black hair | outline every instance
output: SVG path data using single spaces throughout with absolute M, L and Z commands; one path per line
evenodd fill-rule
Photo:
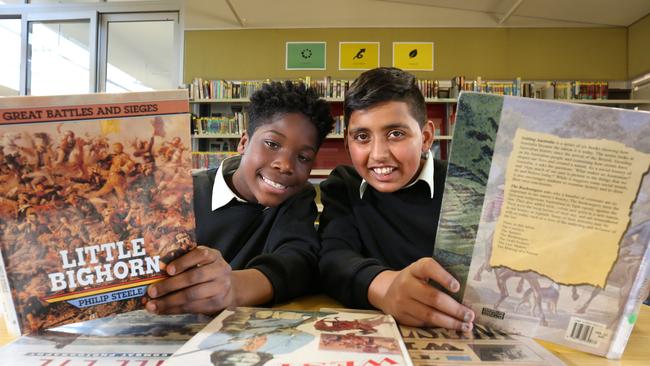
M 317 143 L 319 147 L 326 136 L 333 128 L 334 121 L 331 115 L 330 109 L 328 104 L 325 100 L 320 98 L 314 90 L 306 87 L 303 83 L 294 83 L 290 81 L 283 82 L 273 82 L 263 85 L 261 89 L 255 92 L 250 98 L 249 115 L 249 122 L 247 132 L 250 138 L 256 129 L 262 124 L 271 123 L 276 116 L 288 113 L 301 113 L 312 123 L 317 130 L 317 135 L 318 139 Z
M 345 126 L 348 126 L 351 113 L 357 110 L 365 110 L 373 107 L 381 103 L 392 101 L 405 102 L 411 115 L 418 123 L 421 127 L 425 124 L 427 116 L 425 101 L 423 95 L 417 85 L 415 77 L 411 74 L 400 69 L 391 67 L 381 67 L 366 71 L 359 76 L 351 85 L 345 95 L 344 106 L 344 118 Z

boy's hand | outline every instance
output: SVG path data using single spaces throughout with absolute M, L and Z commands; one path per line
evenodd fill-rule
M 379 274 L 371 283 L 368 292 L 368 297 L 371 304 L 386 313 L 394 316 L 399 323 L 406 325 L 420 327 L 441 327 L 464 331 L 471 331 L 474 313 L 468 308 L 460 304 L 445 293 L 429 285 L 428 280 L 435 281 L 453 293 L 460 289 L 459 283 L 432 258 L 422 258 L 400 271 L 385 271 Z
M 166 270 L 170 277 L 149 286 L 147 293 L 153 299 L 148 301 L 145 307 L 149 312 L 159 314 L 200 313 L 209 314 L 215 313 L 233 304 L 235 300 L 234 290 L 231 281 L 231 267 L 223 258 L 218 250 L 203 246 L 199 246 L 168 264 Z

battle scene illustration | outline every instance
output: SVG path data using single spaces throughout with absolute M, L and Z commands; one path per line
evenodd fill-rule
M 74 307 L 68 300 L 96 288 L 163 276 L 165 263 L 195 246 L 189 147 L 189 126 L 187 114 L 149 117 L 136 117 L 108 120 L 42 123 L 0 126 L 0 245 L 20 325 L 24 333 L 61 324 L 106 316 L 142 307 L 144 297 L 115 296 L 98 299 L 99 305 L 78 299 Z

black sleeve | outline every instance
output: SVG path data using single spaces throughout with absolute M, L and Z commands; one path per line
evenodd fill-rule
M 319 266 L 321 274 L 321 286 L 326 293 L 348 307 L 359 308 L 372 308 L 368 300 L 368 289 L 373 279 L 382 271 L 388 269 L 377 259 L 364 256 L 364 245 L 360 236 L 352 206 L 354 201 L 360 202 L 358 188 L 361 180 L 351 167 L 337 167 L 321 185 L 321 199 L 324 206 L 320 219 L 319 231 L 321 239 L 321 248 Z
M 254 268 L 259 270 L 267 276 L 272 284 L 274 291 L 273 303 L 280 303 L 311 292 L 317 289 L 318 277 L 318 252 L 321 245 L 314 225 L 317 213 L 315 202 L 315 189 L 311 184 L 307 184 L 306 188 L 285 202 L 278 208 L 278 212 L 268 236 L 264 253 L 254 258 L 247 264 L 246 268 Z

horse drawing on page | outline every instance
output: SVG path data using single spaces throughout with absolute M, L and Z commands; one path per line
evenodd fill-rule
M 607 281 L 606 286 L 613 286 L 618 288 L 617 314 L 607 326 L 612 327 L 618 320 L 624 311 L 625 302 L 628 300 L 632 284 L 632 280 L 636 274 L 639 264 L 642 259 L 648 245 L 650 245 L 650 221 L 645 221 L 630 228 L 622 241 L 619 251 L 619 256 L 610 273 Z M 585 314 L 590 306 L 593 300 L 605 290 L 599 287 L 594 287 L 589 297 L 585 303 L 575 311 L 579 314 Z M 576 286 L 572 287 L 574 298 L 576 301 L 579 297 Z

